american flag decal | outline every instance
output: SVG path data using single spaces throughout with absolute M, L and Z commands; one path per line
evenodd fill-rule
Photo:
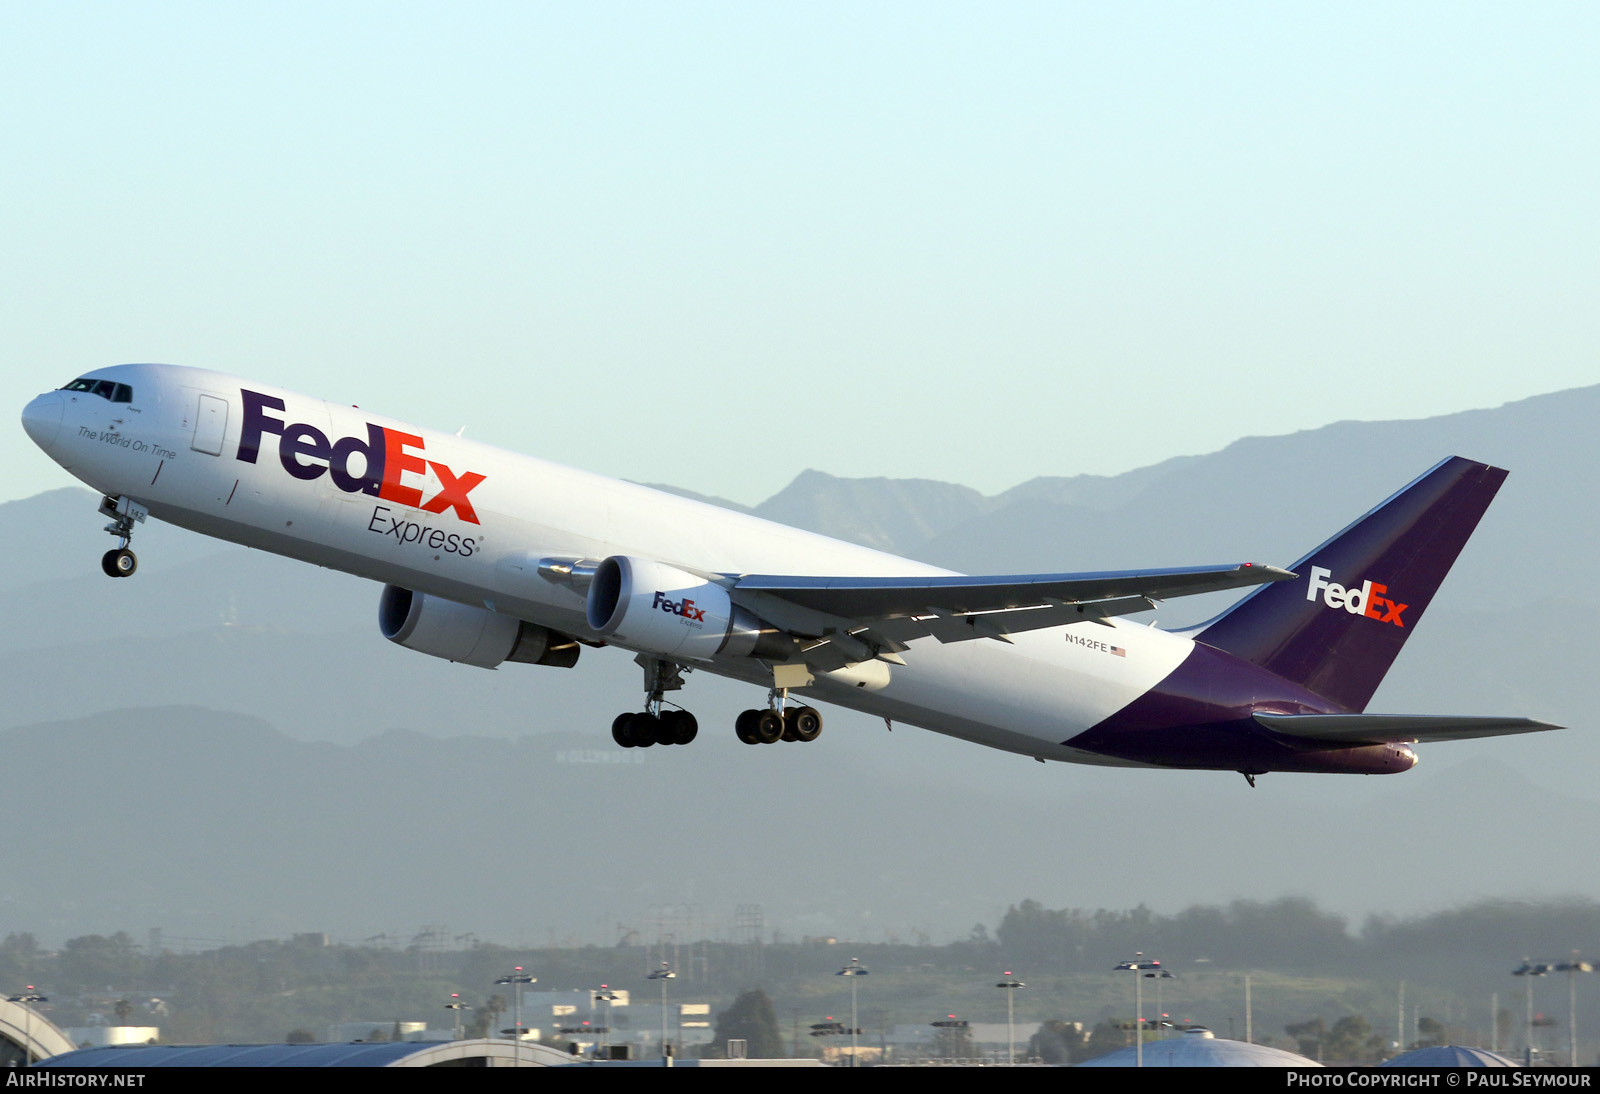
M 1113 655 L 1121 657 L 1126 657 L 1126 650 L 1123 648 L 1114 646 L 1110 646 L 1109 649 Z

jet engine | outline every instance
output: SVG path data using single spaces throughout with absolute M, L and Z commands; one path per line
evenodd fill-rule
M 731 602 L 727 589 L 714 582 L 665 563 L 628 556 L 611 556 L 597 565 L 587 593 L 587 617 L 590 627 L 608 639 L 664 657 L 709 660 L 717 655 L 757 657 L 786 662 L 796 652 L 797 640 Z
M 580 648 L 575 638 L 525 621 L 477 607 L 387 584 L 380 597 L 379 624 L 382 636 L 409 649 L 453 661 L 490 669 L 509 661 L 567 668 L 577 663 Z

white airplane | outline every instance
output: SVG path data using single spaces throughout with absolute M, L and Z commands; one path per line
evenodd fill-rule
M 570 668 L 584 645 L 632 650 L 645 672 L 644 707 L 618 715 L 611 730 L 620 747 L 689 743 L 698 733 L 694 716 L 666 698 L 699 668 L 767 689 L 767 704 L 742 712 L 734 731 L 747 744 L 815 740 L 822 716 L 794 693 L 1045 761 L 1240 771 L 1252 783 L 1264 771 L 1391 773 L 1416 764 L 1410 743 L 1561 728 L 1529 719 L 1365 714 L 1367 703 L 1507 473 L 1457 457 L 1446 459 L 1288 570 L 1250 563 L 1148 571 L 972 577 L 211 371 L 149 363 L 97 369 L 27 404 L 24 428 L 57 463 L 104 495 L 101 509 L 118 544 L 102 561 L 113 578 L 134 574 L 133 530 L 148 515 L 209 535 L 380 581 L 379 624 L 383 636 L 416 651 L 487 669 L 509 661 Z M 1173 633 L 1123 620 L 1167 597 L 1260 586 L 1210 623 Z

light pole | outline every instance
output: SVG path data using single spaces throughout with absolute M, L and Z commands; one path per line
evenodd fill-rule
M 672 969 L 670 963 L 663 961 L 660 968 L 648 974 L 647 979 L 660 981 L 661 991 L 661 1049 L 664 1062 L 664 1066 L 671 1066 L 671 1058 L 667 1038 L 667 981 L 676 977 L 676 973 Z
M 1577 1068 L 1577 1039 L 1576 1028 L 1577 1024 L 1575 986 L 1575 973 L 1594 971 L 1593 965 L 1578 959 L 1577 951 L 1573 951 L 1572 961 L 1559 963 L 1555 967 L 1556 971 L 1567 973 L 1569 982 L 1569 1067 Z
M 1132 971 L 1135 975 L 1135 1022 L 1136 1066 L 1142 1068 L 1143 1025 L 1142 1016 L 1142 978 L 1147 975 L 1154 977 L 1162 971 L 1159 960 L 1146 960 L 1143 952 L 1137 952 L 1133 960 L 1120 963 L 1112 971 Z
M 514 1053 L 514 1066 L 520 1067 L 521 1054 L 520 1049 L 523 1037 L 523 1026 L 521 1018 L 522 985 L 536 983 L 536 978 L 525 973 L 524 967 L 518 966 L 510 973 L 495 980 L 495 985 L 511 985 L 514 996 L 514 1025 L 513 1029 Z
M 852 957 L 851 961 L 835 974 L 850 978 L 852 1007 L 851 1014 L 851 1028 L 852 1050 L 850 1067 L 857 1067 L 859 1028 L 857 1009 L 857 990 L 856 977 L 869 974 L 869 970 L 862 966 L 858 958 Z
M 31 1067 L 32 1057 L 31 1024 L 32 1004 L 48 1001 L 48 998 L 37 993 L 33 985 L 28 985 L 24 992 L 6 997 L 10 1002 L 22 1004 L 24 1010 L 25 1028 L 24 1046 L 25 1056 L 24 1066 Z
M 1007 1025 L 1008 1029 L 1008 1066 L 1015 1066 L 1014 999 L 1016 990 L 1025 987 L 1024 983 L 1014 977 L 1009 970 L 1002 974 L 1005 979 L 995 985 L 998 989 L 1006 989 L 1008 1017 Z
M 619 994 L 611 990 L 607 984 L 601 984 L 598 990 L 592 993 L 592 1005 L 603 1003 L 605 1007 L 601 1030 L 602 1036 L 602 1053 L 608 1055 L 610 1022 L 611 1014 L 611 1005 L 619 998 Z
M 1525 958 L 1522 965 L 1513 971 L 1512 975 L 1526 977 L 1525 1055 L 1524 1066 L 1531 1066 L 1533 1058 L 1533 1023 L 1534 1019 L 1532 991 L 1534 978 L 1548 974 L 1550 967 L 1545 963 L 1531 963 Z
M 1165 969 L 1154 972 L 1145 972 L 1145 978 L 1153 978 L 1157 980 L 1156 988 L 1157 1016 L 1157 1030 L 1163 1029 L 1163 1023 L 1167 1021 L 1167 1016 L 1162 1005 L 1162 981 L 1166 979 L 1175 979 L 1176 975 Z
M 450 1009 L 454 1012 L 453 1040 L 460 1040 L 462 1035 L 461 1026 L 461 1011 L 472 1008 L 460 1001 L 459 993 L 452 993 L 450 997 L 452 1002 L 444 1005 L 446 1009 Z

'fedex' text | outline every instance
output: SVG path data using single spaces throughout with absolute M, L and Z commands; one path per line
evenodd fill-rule
M 676 601 L 667 598 L 663 592 L 656 591 L 652 607 L 667 613 L 683 617 L 686 622 L 705 622 L 705 609 L 695 607 L 695 602 L 691 599 Z
M 345 493 L 362 493 L 438 515 L 452 508 L 460 520 L 480 524 L 468 495 L 486 476 L 473 472 L 458 474 L 443 463 L 420 457 L 425 444 L 421 437 L 367 423 L 367 438 L 343 437 L 332 441 L 319 429 L 307 423 L 289 423 L 266 412 L 286 410 L 284 401 L 242 388 L 243 418 L 237 460 L 256 464 L 263 433 L 278 436 L 278 460 L 289 475 L 308 482 L 328 473 L 333 483 Z M 439 492 L 424 503 L 421 488 L 406 483 L 405 476 L 425 476 L 430 467 L 439 484 Z M 352 467 L 351 457 L 360 455 L 359 472 Z
M 1359 588 L 1348 589 L 1341 585 L 1327 580 L 1331 573 L 1329 569 L 1312 566 L 1307 600 L 1317 600 L 1319 592 L 1327 607 L 1342 608 L 1351 614 L 1360 615 L 1402 627 L 1406 626 L 1400 615 L 1410 606 L 1382 596 L 1388 592 L 1386 585 L 1365 580 Z

